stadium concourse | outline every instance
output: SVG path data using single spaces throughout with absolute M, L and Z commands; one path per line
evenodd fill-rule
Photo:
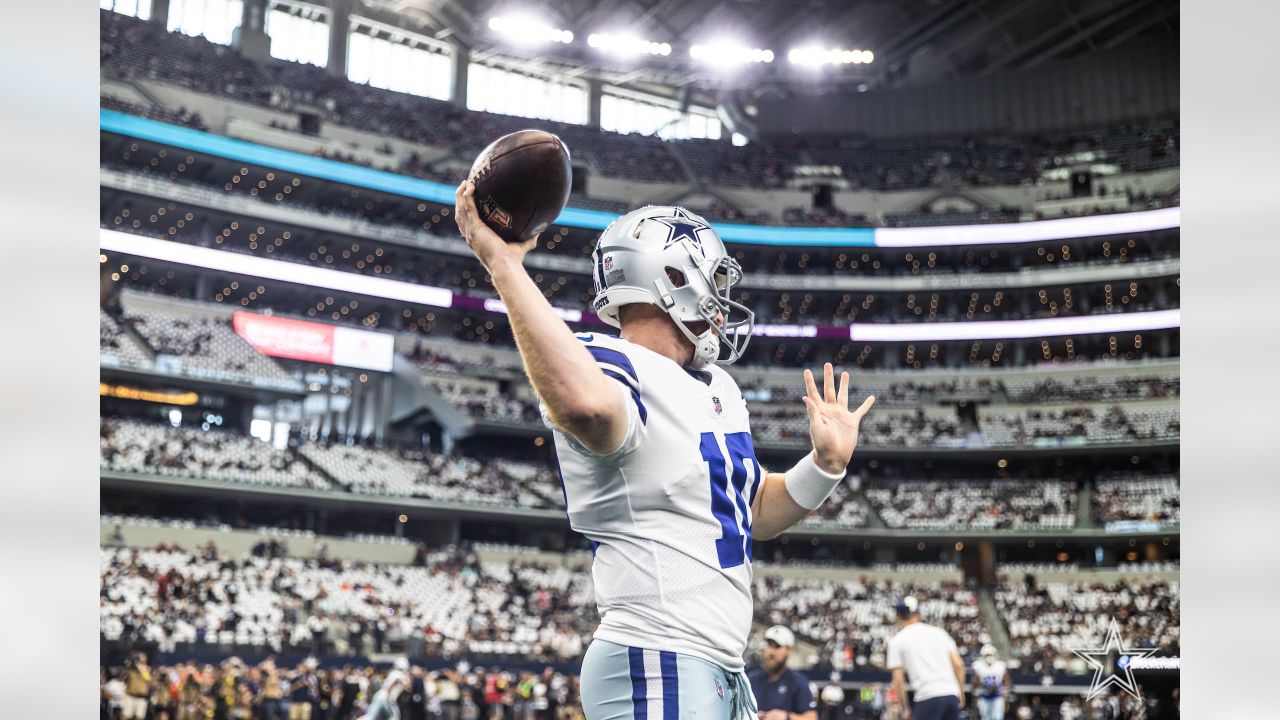
M 503 45 L 463 50 L 484 28 L 422 35 L 390 3 L 103 1 L 101 14 L 100 611 L 103 718 L 145 696 L 152 718 L 284 718 L 305 705 L 311 718 L 351 720 L 366 710 L 397 657 L 410 659 L 410 687 L 399 700 L 407 718 L 580 718 L 578 668 L 596 625 L 589 542 L 569 529 L 558 462 L 500 301 L 452 221 L 453 191 L 479 150 L 501 134 L 532 126 L 559 134 L 572 152 L 576 181 L 568 208 L 525 261 L 536 284 L 574 330 L 599 333 L 590 249 L 609 220 L 644 204 L 679 204 L 712 220 L 745 274 L 733 297 L 756 311 L 755 335 L 743 359 L 729 367 L 750 408 L 753 449 L 766 468 L 789 468 L 810 448 L 800 372 L 828 361 L 851 373 L 851 396 L 877 395 L 847 474 L 824 505 L 778 539 L 754 543 L 754 632 L 747 662 L 758 663 L 763 628 L 783 623 L 797 636 L 791 663 L 844 695 L 821 706 L 821 717 L 891 718 L 886 651 L 899 598 L 916 596 L 925 621 L 947 629 L 968 664 L 990 643 L 1015 680 L 1010 718 L 1176 717 L 1177 672 L 1140 670 L 1148 703 L 1114 693 L 1085 701 L 1093 671 L 1074 650 L 1097 646 L 1113 619 L 1129 645 L 1179 656 L 1179 601 L 1179 130 L 1176 109 L 1123 112 L 1128 100 L 1075 118 L 980 122 L 948 131 L 894 132 L 862 115 L 868 127 L 845 134 L 767 125 L 774 94 L 837 107 L 844 95 L 947 106 L 954 98 L 886 71 L 830 68 L 831 92 L 811 97 L 774 66 L 750 102 L 717 108 L 716 81 L 695 68 L 683 101 L 653 94 L 672 74 L 564 58 L 538 63 Z M 1008 69 L 1008 107 L 1027 103 L 1043 62 L 1085 79 L 1093 61 L 1129 72 L 1176 73 L 1133 58 L 1121 62 L 1086 42 L 1071 52 L 1026 52 L 1018 67 L 963 65 L 946 72 L 957 83 Z M 1159 28 L 1146 26 L 1111 43 L 1145 58 Z M 526 103 L 505 102 L 490 86 L 528 96 Z M 271 40 L 271 52 L 254 50 L 253 33 Z M 324 29 L 324 54 L 309 39 Z M 415 78 L 381 67 L 412 66 Z

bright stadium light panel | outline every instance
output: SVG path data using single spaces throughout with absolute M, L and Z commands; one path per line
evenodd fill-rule
M 1180 227 L 1180 206 L 1146 211 L 1014 223 L 904 228 L 877 228 L 874 232 L 874 244 L 879 247 L 923 247 L 1037 242 L 1087 237 L 1149 232 Z
M 533 19 L 521 17 L 493 16 L 488 22 L 489 29 L 495 33 L 501 35 L 514 44 L 539 44 L 550 42 L 565 44 L 571 44 L 574 39 L 574 35 L 570 30 L 555 28 L 547 23 Z
M 438 307 L 453 307 L 453 293 L 447 289 L 370 276 L 226 251 L 195 246 L 111 230 L 101 229 L 100 234 L 100 249 L 173 263 L 266 279 Z
M 864 342 L 910 342 L 997 339 L 1018 339 L 1108 333 L 1135 332 L 1180 327 L 1180 309 L 1155 311 L 1119 313 L 1073 317 L 996 321 L 881 324 L 871 323 L 850 325 L 849 340 Z
M 703 44 L 696 44 L 691 46 L 689 52 L 691 58 L 711 65 L 725 66 L 742 65 L 753 63 L 772 63 L 775 57 L 772 50 L 761 48 L 749 48 L 740 44 L 729 42 L 714 42 Z
M 637 56 L 641 55 L 664 56 L 670 55 L 672 48 L 670 43 L 645 40 L 629 35 L 602 32 L 590 34 L 587 39 L 587 45 L 603 53 L 618 56 Z
M 825 65 L 869 64 L 873 62 L 875 57 L 873 51 L 858 49 L 826 48 L 815 46 L 805 46 L 791 49 L 788 53 L 788 61 L 796 65 L 815 67 Z

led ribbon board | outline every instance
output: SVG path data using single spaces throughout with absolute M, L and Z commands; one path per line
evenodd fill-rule
M 437 307 L 456 307 L 506 315 L 506 307 L 501 301 L 451 293 L 446 289 L 375 277 L 179 243 L 104 229 L 100 230 L 100 249 L 149 259 L 332 290 Z M 1135 332 L 1180 326 L 1180 309 L 1158 311 L 1117 313 L 1090 316 L 1003 321 L 871 323 L 842 326 L 755 324 L 753 336 L 802 339 L 836 339 L 871 342 L 930 341 L 1027 338 L 1096 333 Z M 577 309 L 555 308 L 556 313 L 567 322 L 603 325 L 595 315 Z
M 1153 231 L 1180 227 L 1180 208 L 1031 222 L 913 228 L 821 228 L 777 227 L 714 222 L 714 227 L 724 241 L 743 244 L 816 247 L 930 247 L 1022 243 Z M 276 148 L 105 109 L 100 110 L 100 130 L 223 158 L 450 206 L 454 204 L 454 186 Z M 611 213 L 567 207 L 554 223 L 601 231 L 618 216 Z

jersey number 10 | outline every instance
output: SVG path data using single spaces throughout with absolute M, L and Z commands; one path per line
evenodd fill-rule
M 715 433 L 705 431 L 700 437 L 701 453 L 710 470 L 711 511 L 722 528 L 722 537 L 715 542 L 720 567 L 725 570 L 751 561 L 751 533 L 749 508 L 762 477 L 762 472 L 754 452 L 749 432 L 728 433 L 723 436 L 725 448 L 728 452 L 732 471 L 732 478 L 726 478 L 725 458 Z M 749 498 L 745 497 L 748 461 L 753 467 L 753 480 Z

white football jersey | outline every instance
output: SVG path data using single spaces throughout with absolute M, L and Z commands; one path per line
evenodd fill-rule
M 1005 691 L 1004 678 L 1006 671 L 1006 666 L 1001 660 L 995 660 L 988 662 L 980 658 L 973 663 L 972 667 L 978 687 L 980 696 L 985 698 L 1002 697 Z
M 410 684 L 410 678 L 408 674 L 399 669 L 393 669 L 388 674 L 384 680 L 382 685 L 382 689 L 386 690 L 387 695 L 390 702 L 395 703 L 401 694 Z
M 619 338 L 594 333 L 577 335 L 625 398 L 631 422 L 622 448 L 609 455 L 596 455 L 552 424 L 570 525 L 591 540 L 594 557 L 592 572 L 600 623 L 595 637 L 627 646 L 682 653 L 709 660 L 731 671 L 740 671 L 752 621 L 751 506 L 764 475 L 753 449 L 747 407 L 732 376 L 715 365 L 700 371 L 687 370 L 664 356 Z

